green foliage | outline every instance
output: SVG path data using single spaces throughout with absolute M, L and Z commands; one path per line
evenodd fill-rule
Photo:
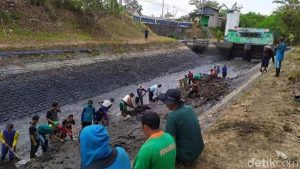
M 223 32 L 219 30 L 218 30 L 216 34 L 216 37 L 218 41 L 219 43 L 220 41 L 221 40 L 223 36 Z
M 116 0 L 29 0 L 29 1 L 32 5 L 41 6 L 42 6 L 51 11 L 49 8 L 53 8 L 51 7 L 57 8 L 66 9 L 74 11 L 78 11 L 87 13 L 99 16 L 100 15 L 111 14 L 120 15 L 123 11 L 123 7 L 119 5 L 118 1 Z
M 140 11 L 144 10 L 143 9 L 142 5 L 136 0 L 129 0 L 127 4 L 126 3 L 126 8 L 133 9 L 138 9 Z
M 190 0 L 190 5 L 194 5 L 198 10 L 198 11 L 202 9 L 203 6 L 208 6 L 216 8 L 220 8 L 220 5 L 218 1 L 214 0 L 212 0 L 204 1 L 204 4 L 203 1 L 204 0 Z
M 267 17 L 258 13 L 250 12 L 249 13 L 243 14 L 241 15 L 240 20 L 240 27 L 253 28 L 254 28 L 258 27 L 259 23 L 263 22 L 265 19 Z
M 1 18 L 4 23 L 8 23 L 15 22 L 18 18 L 19 20 L 19 17 L 16 12 L 12 13 L 13 12 L 9 12 L 5 10 L 1 10 L 0 8 L 0 20 Z

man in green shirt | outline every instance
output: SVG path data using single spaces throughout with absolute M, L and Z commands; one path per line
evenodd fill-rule
M 202 136 L 199 122 L 193 110 L 190 106 L 186 106 L 181 99 L 181 94 L 179 90 L 175 89 L 169 89 L 166 93 L 159 96 L 159 99 L 166 104 L 167 108 L 171 111 L 168 115 L 166 123 L 166 127 L 165 132 L 169 133 L 175 138 L 177 151 L 176 162 L 181 163 L 189 163 L 195 161 L 199 156 L 202 152 L 204 148 L 204 144 Z
M 149 139 L 143 144 L 138 153 L 135 160 L 134 164 L 133 169 L 174 169 L 176 160 L 176 145 L 173 137 L 167 133 L 164 133 L 160 128 L 160 117 L 156 113 L 148 112 L 143 115 L 141 119 L 143 132 Z

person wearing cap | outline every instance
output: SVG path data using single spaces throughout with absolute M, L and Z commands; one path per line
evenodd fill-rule
M 54 121 L 58 121 L 58 113 L 61 113 L 60 107 L 58 103 L 56 102 L 55 101 L 52 105 L 51 109 L 47 112 L 46 117 L 46 118 L 48 122 L 48 124 L 53 124 Z
M 177 89 L 170 89 L 164 94 L 160 94 L 159 98 L 166 106 L 171 112 L 167 116 L 165 132 L 169 133 L 175 138 L 177 151 L 176 158 L 177 163 L 189 163 L 195 161 L 199 156 L 202 152 L 204 148 L 204 144 L 202 136 L 201 131 L 200 125 L 195 113 L 191 107 L 184 104 L 184 103 L 181 99 L 181 92 Z
M 267 72 L 267 68 L 269 64 L 269 59 L 270 61 L 271 57 L 274 64 L 274 57 L 273 50 L 271 46 L 265 46 L 264 48 L 263 57 L 260 70 L 262 73 Z
M 14 125 L 12 124 L 7 124 L 6 129 L 0 132 L 0 140 L 2 144 L 2 153 L 1 160 L 2 162 L 5 158 L 8 152 L 9 152 L 9 159 L 11 162 L 14 158 L 14 155 L 12 151 L 8 150 L 11 149 L 14 151 L 16 151 L 16 146 L 18 142 L 19 134 L 19 132 L 15 130 L 14 129 Z
M 93 106 L 93 100 L 88 100 L 88 103 L 84 106 L 81 116 L 81 121 L 82 129 L 87 126 L 92 125 L 93 121 L 93 117 L 95 113 L 96 112 L 94 107 Z
M 81 131 L 80 136 L 80 147 L 81 165 L 81 169 L 131 169 L 130 160 L 128 155 L 125 150 L 121 147 L 111 148 L 109 141 L 109 136 L 107 131 L 105 127 L 101 125 L 92 125 L 86 127 Z
M 55 122 L 52 123 L 54 124 L 43 124 L 39 125 L 37 129 L 39 137 L 40 143 L 41 143 L 43 152 L 46 152 L 48 148 L 48 140 L 46 136 L 49 135 L 49 137 L 53 142 L 57 140 L 63 143 L 64 141 L 65 140 L 58 138 L 54 133 L 54 129 L 55 131 L 59 124 L 56 120 Z
M 143 106 L 143 97 L 147 92 L 148 91 L 144 89 L 142 85 L 139 85 L 138 90 L 137 88 L 137 93 L 136 102 L 135 100 L 136 105 Z
M 158 88 L 159 88 L 163 85 L 159 84 L 157 84 L 152 86 L 148 89 L 149 93 L 149 101 L 153 101 L 153 97 L 155 96 L 158 97 Z
M 32 118 L 31 123 L 30 121 L 31 126 L 29 128 L 29 134 L 31 146 L 30 153 L 30 158 L 36 158 L 36 155 L 35 155 L 38 149 L 40 144 L 39 137 L 37 130 L 37 128 L 36 127 L 40 117 L 38 115 L 34 115 Z
M 143 115 L 141 119 L 142 127 L 143 131 L 147 138 L 147 141 L 143 144 L 138 153 L 135 159 L 133 169 L 174 169 L 176 161 L 176 146 L 174 138 L 169 134 L 164 132 L 160 128 L 160 117 L 156 113 L 152 112 L 148 112 Z
M 114 103 L 114 99 L 112 98 L 109 100 L 105 100 L 102 102 L 100 102 L 101 107 L 100 107 L 98 111 L 95 112 L 94 117 L 94 124 L 101 124 L 105 126 L 108 126 L 109 124 L 109 119 L 108 115 L 109 109 L 112 105 Z
M 286 47 L 286 43 L 285 45 L 284 38 L 282 37 L 279 38 L 279 43 L 276 49 L 275 64 L 276 69 L 276 73 L 275 77 L 279 77 L 280 72 L 281 68 L 281 62 L 283 61 L 285 53 Z
M 132 101 L 132 100 L 134 96 L 134 95 L 135 94 L 131 93 L 127 95 L 121 100 L 119 105 L 120 109 L 122 115 L 127 118 L 126 116 L 128 116 L 128 107 L 134 108 Z

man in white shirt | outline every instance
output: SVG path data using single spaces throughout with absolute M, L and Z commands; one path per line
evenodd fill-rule
M 131 93 L 127 95 L 121 100 L 119 105 L 120 109 L 121 112 L 124 117 L 126 117 L 128 113 L 128 107 L 134 108 L 132 101 L 132 100 L 134 96 L 134 95 L 135 94 Z

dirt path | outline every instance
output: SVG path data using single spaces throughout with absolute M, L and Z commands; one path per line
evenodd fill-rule
M 300 129 L 299 125 L 300 119 L 300 103 L 293 100 L 295 94 L 299 95 L 300 83 L 300 60 L 299 56 L 300 52 L 299 47 L 286 57 L 286 59 L 283 63 L 283 71 L 281 77 L 277 78 L 273 77 L 274 71 L 272 71 L 259 77 L 255 85 L 242 94 L 238 100 L 232 106 L 228 107 L 224 110 L 222 115 L 211 128 L 204 132 L 205 150 L 199 161 L 199 165 L 194 168 L 201 169 L 231 169 L 254 168 L 300 168 Z M 281 152 L 287 155 L 286 159 L 280 157 Z M 293 82 L 289 80 L 287 79 L 293 79 Z M 277 162 L 274 167 L 274 161 Z

